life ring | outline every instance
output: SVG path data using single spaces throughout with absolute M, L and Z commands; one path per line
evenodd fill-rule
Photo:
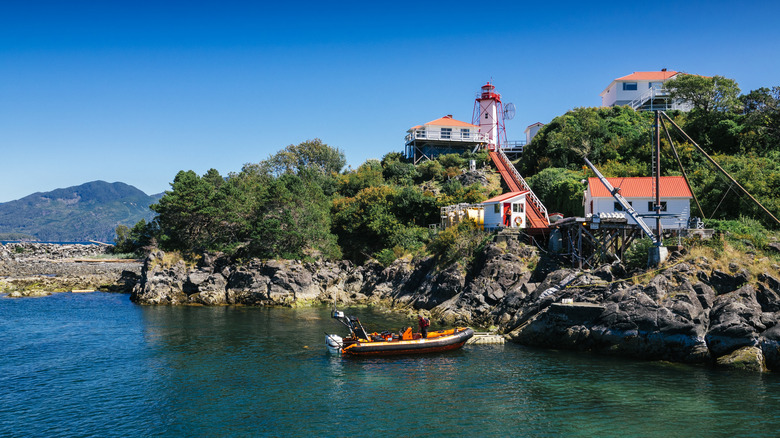
M 517 216 L 516 218 L 515 216 L 514 222 L 516 226 L 520 227 L 522 223 L 522 218 L 521 216 Z

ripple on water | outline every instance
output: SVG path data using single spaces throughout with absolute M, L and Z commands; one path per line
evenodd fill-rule
M 343 329 L 329 318 L 329 308 L 297 309 L 174 307 L 143 307 L 130 304 L 127 295 L 95 294 L 59 294 L 36 299 L 0 300 L 0 435 L 63 436 L 350 436 L 640 436 L 772 436 L 779 427 L 780 385 L 777 376 L 717 372 L 709 369 L 523 348 L 515 345 L 474 345 L 446 355 L 356 359 L 326 355 L 323 332 L 338 333 Z M 353 309 L 372 330 L 400 329 L 415 322 L 405 318 L 368 309 Z

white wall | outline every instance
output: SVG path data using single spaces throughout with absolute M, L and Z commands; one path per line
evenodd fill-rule
M 611 84 L 607 90 L 602 96 L 602 106 L 625 105 L 634 100 L 640 97 L 649 91 L 651 83 L 655 84 L 656 88 L 660 88 L 664 81 L 656 81 L 641 80 L 637 81 L 619 81 Z M 623 90 L 623 83 L 637 83 L 637 90 Z
M 538 132 L 542 127 L 544 125 L 540 125 L 536 124 L 528 127 L 525 132 L 526 136 L 526 143 L 529 144 L 533 138 Z
M 439 125 L 426 125 L 417 129 L 417 138 L 425 138 L 438 140 L 447 139 L 442 137 L 442 128 L 449 128 L 449 139 L 454 140 L 465 140 L 469 141 L 476 138 L 480 130 L 476 127 L 441 126 Z M 465 134 L 464 130 L 468 130 L 468 135 Z
M 609 86 L 606 92 L 602 96 L 602 106 L 607 107 L 613 106 L 617 99 L 617 95 L 616 90 L 618 83 L 614 83 Z
M 486 230 L 494 229 L 504 226 L 503 219 L 503 215 L 504 201 L 499 204 L 499 212 L 495 214 L 495 203 L 487 204 L 484 205 L 484 226 Z M 513 204 L 523 204 L 522 212 L 512 212 L 511 217 L 511 228 L 526 228 L 526 215 L 527 207 L 524 195 L 523 198 L 511 200 Z M 514 223 L 518 217 L 520 221 L 519 226 Z
M 665 214 L 678 213 L 682 215 L 678 217 L 665 217 L 661 219 L 663 229 L 671 229 L 686 228 L 688 220 L 690 216 L 690 198 L 662 198 L 661 202 L 667 202 L 667 211 L 661 213 Z M 597 198 L 593 199 L 588 196 L 586 191 L 585 204 L 585 214 L 592 213 L 610 213 L 615 212 L 614 204 L 616 201 L 613 197 L 607 198 Z M 648 209 L 648 202 L 653 202 L 653 198 L 626 198 L 639 215 L 654 213 Z M 655 228 L 655 218 L 642 218 L 651 228 Z M 637 223 L 626 213 L 627 222 L 633 224 Z M 593 201 L 593 207 L 591 210 L 591 198 Z
M 498 143 L 498 111 L 496 101 L 492 99 L 481 99 L 479 102 L 480 107 L 479 120 L 480 132 L 489 135 L 489 142 L 494 145 Z

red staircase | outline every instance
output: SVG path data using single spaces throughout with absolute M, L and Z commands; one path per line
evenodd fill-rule
M 548 229 L 549 223 L 547 210 L 538 198 L 533 192 L 502 150 L 489 150 L 489 155 L 504 181 L 511 192 L 527 191 L 531 192 L 526 195 L 528 209 L 526 212 L 526 217 L 529 229 Z

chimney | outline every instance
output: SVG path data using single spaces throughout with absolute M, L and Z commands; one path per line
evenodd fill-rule
M 449 113 L 446 117 L 451 119 L 452 117 L 451 113 L 450 115 Z
M 667 68 L 662 68 L 661 70 L 662 72 L 666 72 L 667 70 Z

